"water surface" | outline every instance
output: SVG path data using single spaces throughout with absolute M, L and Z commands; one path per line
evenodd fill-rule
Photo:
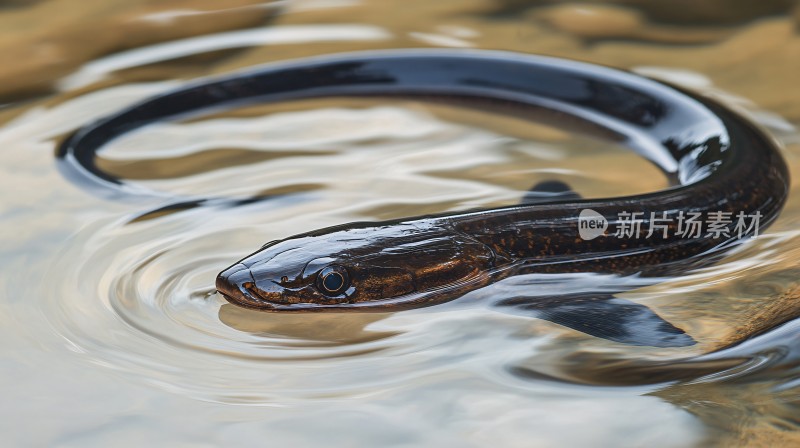
M 629 151 L 599 139 L 493 112 L 400 100 L 334 98 L 238 109 L 186 122 L 158 124 L 115 141 L 103 152 L 102 167 L 162 196 L 135 201 L 104 197 L 64 178 L 54 160 L 54 148 L 69 132 L 110 112 L 194 78 L 278 60 L 351 50 L 417 47 L 490 48 L 560 56 L 629 69 L 713 96 L 760 123 L 780 142 L 793 174 L 800 166 L 800 94 L 796 77 L 800 69 L 800 10 L 792 1 L 682 3 L 671 9 L 633 0 L 591 4 L 521 1 L 348 1 L 232 2 L 188 1 L 0 1 L 0 182 L 2 186 L 0 339 L 5 355 L 0 365 L 5 399 L 0 426 L 9 446 L 139 446 L 145 443 L 194 446 L 286 444 L 348 446 L 790 446 L 799 442 L 800 342 L 796 321 L 774 329 L 773 324 L 799 315 L 800 202 L 794 185 L 783 215 L 769 230 L 713 267 L 625 294 L 625 298 L 647 305 L 692 335 L 700 344 L 691 348 L 665 349 L 626 346 L 586 336 L 547 322 L 499 312 L 485 305 L 485 296 L 527 285 L 521 278 L 444 306 L 392 314 L 270 315 L 235 308 L 213 291 L 215 273 L 267 241 L 334 224 L 512 204 L 539 180 L 561 179 L 589 198 L 654 191 L 668 184 L 656 168 Z M 210 206 L 164 211 L 174 196 L 209 194 L 230 197 L 258 195 L 271 198 L 244 206 Z M 577 288 L 610 280 L 591 276 L 572 283 Z

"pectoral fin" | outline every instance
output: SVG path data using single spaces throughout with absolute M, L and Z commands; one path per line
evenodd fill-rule
M 517 297 L 500 301 L 499 306 L 514 308 L 531 314 L 535 317 L 553 322 L 593 336 L 621 343 L 633 345 L 661 347 L 681 347 L 694 345 L 696 342 L 682 330 L 669 323 L 645 306 L 609 295 L 576 294 L 556 297 Z
M 544 203 L 561 202 L 582 199 L 580 195 L 575 192 L 570 186 L 563 182 L 556 180 L 548 180 L 536 184 L 527 192 L 521 201 L 521 205 L 539 204 Z

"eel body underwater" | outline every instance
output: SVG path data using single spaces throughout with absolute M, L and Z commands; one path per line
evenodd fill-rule
M 516 206 L 404 218 L 392 221 L 351 223 L 296 235 L 267 244 L 219 273 L 215 286 L 229 302 L 248 308 L 272 312 L 389 312 L 440 304 L 509 277 L 528 274 L 553 275 L 597 273 L 653 279 L 674 276 L 717 261 L 725 252 L 764 230 L 779 215 L 789 190 L 789 171 L 773 140 L 744 118 L 711 100 L 626 72 L 584 63 L 517 53 L 473 50 L 395 50 L 334 55 L 266 65 L 228 76 L 200 80 L 141 102 L 81 128 L 62 143 L 57 151 L 65 173 L 97 189 L 120 195 L 142 194 L 140 189 L 98 168 L 95 153 L 111 140 L 134 129 L 163 120 L 184 118 L 235 106 L 333 96 L 378 96 L 449 102 L 489 108 L 520 108 L 550 123 L 573 123 L 600 130 L 605 136 L 628 147 L 657 165 L 671 182 L 669 188 L 648 194 L 600 199 L 583 199 L 557 180 L 539 184 Z M 522 294 L 497 298 L 496 304 L 603 338 L 630 344 L 668 347 L 694 344 L 694 339 L 647 308 L 608 293 Z M 188 198 L 198 204 L 210 199 Z

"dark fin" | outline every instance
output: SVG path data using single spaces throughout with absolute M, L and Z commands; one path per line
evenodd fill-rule
M 569 201 L 582 199 L 582 197 L 574 191 L 566 183 L 556 180 L 543 181 L 535 185 L 526 193 L 521 202 L 522 205 L 538 204 Z
M 555 297 L 517 297 L 500 301 L 497 305 L 512 307 L 530 313 L 535 317 L 556 323 L 593 336 L 625 344 L 658 347 L 682 347 L 696 344 L 692 337 L 663 319 L 645 306 L 609 295 L 587 294 L 575 294 Z

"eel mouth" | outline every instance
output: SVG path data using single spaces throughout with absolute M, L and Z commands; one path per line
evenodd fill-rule
M 250 269 L 242 263 L 238 263 L 230 267 L 219 273 L 216 279 L 216 289 L 225 299 L 231 303 L 242 307 L 267 311 L 275 309 L 273 304 L 263 299 L 252 290 L 255 283 Z

